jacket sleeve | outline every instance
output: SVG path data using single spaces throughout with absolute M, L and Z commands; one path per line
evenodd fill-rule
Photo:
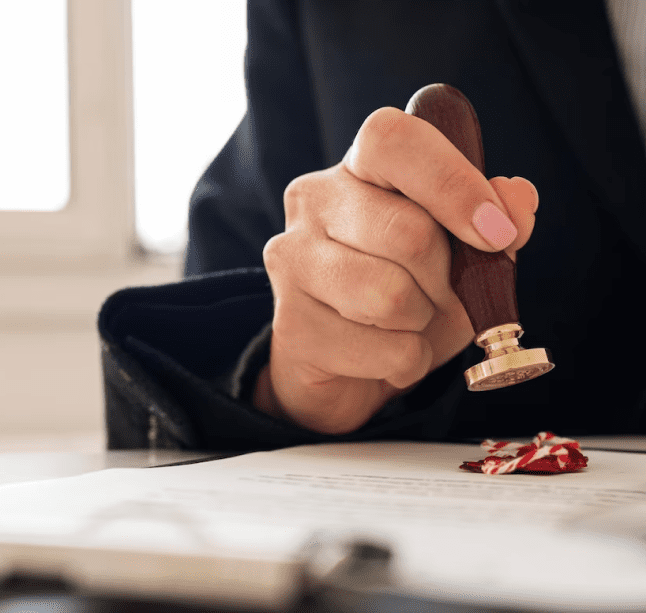
M 156 446 L 241 451 L 273 448 L 314 442 L 364 440 L 383 438 L 416 439 L 442 438 L 447 433 L 464 386 L 460 373 L 464 366 L 463 356 L 459 356 L 423 381 L 411 392 L 390 402 L 362 428 L 343 436 L 322 435 L 269 416 L 255 409 L 250 400 L 255 374 L 268 358 L 267 335 L 262 335 L 272 315 L 273 301 L 268 279 L 263 268 L 241 268 L 198 276 L 170 285 L 123 289 L 108 298 L 101 309 L 98 323 L 101 336 L 108 444 L 110 449 L 144 447 L 155 441 Z M 241 362 L 247 362 L 247 373 L 236 372 Z
M 247 111 L 241 123 L 222 151 L 201 177 L 191 198 L 189 217 L 189 240 L 185 265 L 186 276 L 236 268 L 262 265 L 262 249 L 270 237 L 284 230 L 283 193 L 288 183 L 296 177 L 324 167 L 319 127 L 298 29 L 298 3 L 273 0 L 250 0 L 248 4 L 248 43 L 245 58 L 245 73 L 247 96 Z

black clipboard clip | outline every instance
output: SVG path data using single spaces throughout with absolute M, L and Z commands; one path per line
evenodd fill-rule
M 392 568 L 393 552 L 390 545 L 370 538 L 359 537 L 347 538 L 331 538 L 321 534 L 315 534 L 302 551 L 300 559 L 303 570 L 303 592 L 305 600 L 309 602 L 312 611 L 320 612 L 351 613 L 376 610 L 370 605 L 394 583 Z

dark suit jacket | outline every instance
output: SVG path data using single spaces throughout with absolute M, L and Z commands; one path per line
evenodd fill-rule
M 646 161 L 601 0 L 590 0 L 584 5 L 559 1 L 410 1 L 250 0 L 246 64 L 249 110 L 232 138 L 198 183 L 192 198 L 186 270 L 188 276 L 244 268 L 235 272 L 201 277 L 171 286 L 123 291 L 106 302 L 99 323 L 109 345 L 126 353 L 176 401 L 201 446 L 237 447 L 274 446 L 330 439 L 263 416 L 250 407 L 247 390 L 232 400 L 224 382 L 249 339 L 271 318 L 271 292 L 261 267 L 264 242 L 284 228 L 282 192 L 292 178 L 339 162 L 366 116 L 383 105 L 403 108 L 416 89 L 433 82 L 446 82 L 460 89 L 474 103 L 482 128 L 488 176 L 526 176 L 537 186 L 541 200 L 534 235 L 519 255 L 517 291 L 526 347 L 549 347 L 557 367 L 550 374 L 512 388 L 476 394 L 466 392 L 461 371 L 482 359 L 481 350 L 471 348 L 427 379 L 409 395 L 393 402 L 363 428 L 344 439 L 530 435 L 547 428 L 562 434 L 646 432 L 641 288 L 646 257 Z M 128 427 L 112 418 L 112 446 L 129 445 Z M 251 386 L 255 372 L 252 367 L 246 385 Z M 254 369 L 267 357 L 261 352 Z

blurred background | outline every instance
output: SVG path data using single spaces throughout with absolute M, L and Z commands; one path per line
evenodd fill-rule
M 181 278 L 183 254 L 187 238 L 188 199 L 198 178 L 228 139 L 245 112 L 243 61 L 246 42 L 246 0 L 0 0 L 0 367 L 0 451 L 45 450 L 100 450 L 103 446 L 103 401 L 96 315 L 104 299 L 121 287 L 163 283 Z

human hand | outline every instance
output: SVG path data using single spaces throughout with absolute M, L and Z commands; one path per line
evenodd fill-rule
M 286 230 L 269 240 L 263 253 L 275 300 L 270 363 L 260 372 L 253 401 L 260 410 L 288 419 L 314 431 L 337 434 L 355 430 L 371 418 L 384 404 L 460 353 L 473 340 L 474 332 L 464 308 L 450 286 L 451 254 L 447 230 L 463 241 L 483 251 L 505 250 L 512 258 L 531 236 L 539 195 L 526 179 L 497 177 L 488 181 L 432 124 L 396 109 L 383 107 L 368 117 L 343 161 L 335 167 L 296 178 L 285 191 Z

